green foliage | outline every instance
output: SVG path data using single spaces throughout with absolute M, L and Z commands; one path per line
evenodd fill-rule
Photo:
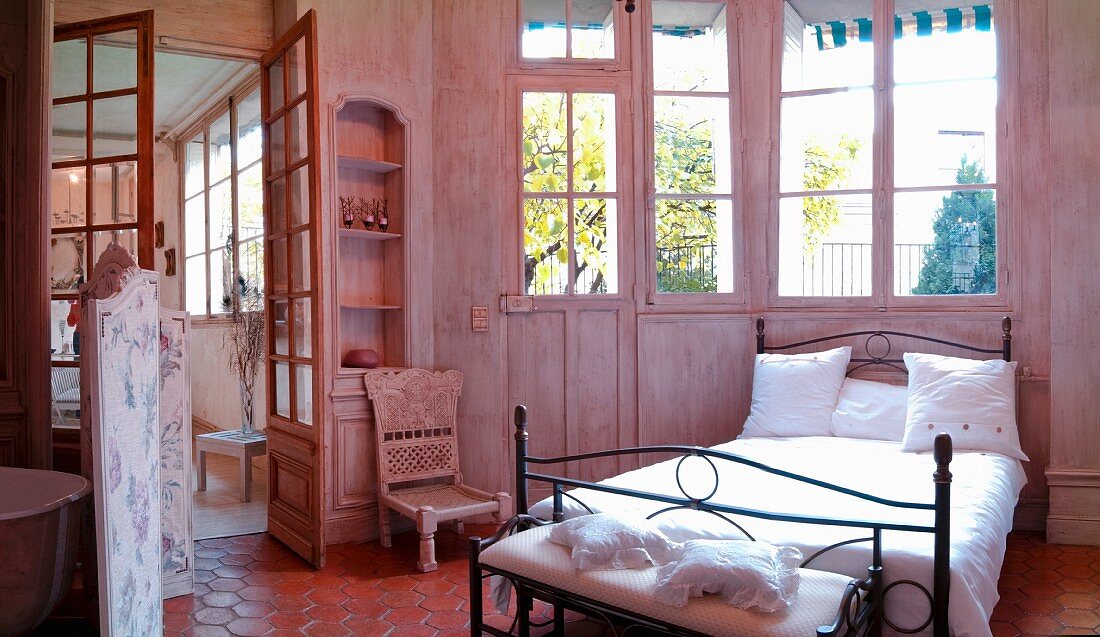
M 918 284 L 911 292 L 918 295 L 939 294 L 992 294 L 996 292 L 996 206 L 992 190 L 965 190 L 954 191 L 942 199 L 942 203 L 933 220 L 934 242 L 924 250 Z M 956 175 L 956 184 L 984 184 L 987 178 L 977 162 L 969 162 L 964 155 Z M 960 274 L 972 274 L 969 290 L 963 288 Z
M 807 140 L 804 151 L 803 189 L 807 191 L 826 190 L 835 186 L 845 186 L 850 175 L 852 165 L 862 147 L 861 141 L 842 135 L 833 150 L 826 149 L 823 144 L 812 137 Z M 804 248 L 807 253 L 813 253 L 832 227 L 841 221 L 841 211 L 837 198 L 829 196 L 805 197 L 803 209 L 803 228 Z

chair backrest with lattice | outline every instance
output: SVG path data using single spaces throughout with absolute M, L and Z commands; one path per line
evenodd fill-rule
M 382 493 L 389 493 L 389 484 L 419 480 L 451 477 L 456 484 L 461 483 L 457 442 L 456 414 L 457 400 L 461 391 L 463 376 L 459 371 L 432 372 L 420 369 L 411 369 L 396 373 L 366 374 L 365 385 L 375 413 L 376 444 Z

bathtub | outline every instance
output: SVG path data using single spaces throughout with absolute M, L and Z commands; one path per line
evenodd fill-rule
M 58 472 L 0 467 L 0 601 L 0 637 L 22 635 L 42 623 L 58 603 L 70 590 L 73 580 L 81 518 L 82 499 L 91 492 L 91 482 L 80 476 Z

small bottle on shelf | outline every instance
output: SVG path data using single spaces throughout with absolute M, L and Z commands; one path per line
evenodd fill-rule
M 345 198 L 341 196 L 339 199 L 342 215 L 342 220 L 345 228 L 351 229 L 355 216 L 352 207 L 352 202 L 350 198 Z

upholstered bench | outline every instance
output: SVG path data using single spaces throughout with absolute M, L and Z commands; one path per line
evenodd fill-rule
M 654 620 L 658 624 L 671 625 L 683 628 L 686 634 L 793 637 L 815 636 L 818 628 L 833 623 L 851 578 L 842 575 L 809 569 L 800 569 L 801 581 L 793 604 L 785 610 L 771 613 L 739 609 L 729 605 L 714 594 L 691 599 L 685 607 L 675 607 L 658 602 L 654 596 L 657 568 L 601 571 L 580 571 L 572 566 L 569 548 L 548 541 L 552 524 L 529 529 L 503 538 L 481 551 L 478 561 L 481 568 L 516 581 L 530 589 L 534 597 L 542 598 L 539 592 L 545 589 L 557 597 L 596 602 L 599 606 L 619 609 L 627 615 Z

